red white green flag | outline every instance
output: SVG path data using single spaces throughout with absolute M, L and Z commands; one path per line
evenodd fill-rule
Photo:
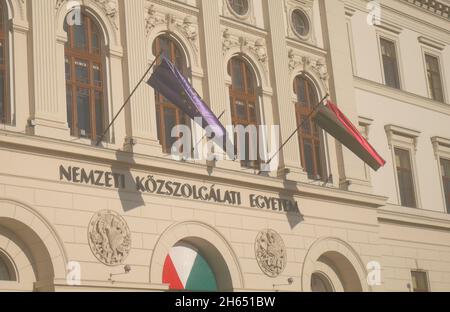
M 163 271 L 163 283 L 168 284 L 171 290 L 188 291 L 217 291 L 217 284 L 215 276 L 210 266 L 196 248 L 185 244 L 181 244 L 172 248 L 169 254 L 166 258 Z

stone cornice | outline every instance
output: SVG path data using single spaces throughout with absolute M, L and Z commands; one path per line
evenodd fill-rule
M 395 100 L 413 105 L 429 110 L 438 112 L 446 115 L 450 115 L 450 104 L 438 102 L 425 97 L 402 90 L 393 89 L 384 85 L 370 80 L 354 76 L 354 84 L 357 89 L 369 92 L 385 97 L 391 98 Z
M 72 142 L 43 137 L 31 136 L 25 134 L 6 131 L 0 131 L 0 141 L 3 150 L 19 151 L 26 153 L 59 159 L 70 159 L 76 161 L 85 162 L 97 165 L 116 166 L 148 171 L 157 174 L 181 177 L 187 177 L 217 184 L 229 185 L 249 189 L 256 189 L 262 192 L 282 193 L 305 198 L 311 198 L 372 208 L 376 209 L 385 205 L 387 201 L 386 197 L 346 191 L 341 189 L 322 187 L 294 181 L 287 181 L 277 178 L 267 177 L 236 171 L 216 168 L 210 176 L 205 165 L 188 162 L 177 162 L 173 160 L 154 156 L 135 154 L 104 148 L 95 148 L 91 146 Z
M 447 4 L 443 2 L 445 1 L 427 0 L 402 0 L 400 1 L 406 2 L 419 8 L 423 10 L 425 10 L 435 15 L 439 16 L 448 20 L 450 20 L 450 4 Z
M 381 1 L 382 15 L 382 19 L 400 26 L 404 28 L 412 29 L 415 31 L 428 37 L 433 37 L 447 43 L 450 43 L 450 37 L 448 33 L 448 20 L 435 14 L 428 14 L 428 12 L 423 9 L 423 15 L 418 14 L 421 8 L 411 3 L 407 0 L 386 0 Z M 369 11 L 367 7 L 368 0 L 343 0 L 347 8 L 355 9 L 362 12 L 368 13 Z
M 384 222 L 399 223 L 407 225 L 418 225 L 421 227 L 427 227 L 435 229 L 443 229 L 449 232 L 450 228 L 450 215 L 442 212 L 433 211 L 421 209 L 415 209 L 396 206 L 387 206 L 377 210 L 379 220 Z

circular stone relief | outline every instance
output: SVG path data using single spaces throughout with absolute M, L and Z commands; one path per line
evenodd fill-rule
M 228 0 L 229 5 L 235 14 L 240 15 L 238 16 L 243 16 L 247 14 L 249 10 L 249 5 L 248 0 Z
M 88 239 L 91 250 L 97 259 L 104 264 L 110 266 L 121 265 L 127 257 L 131 248 L 131 236 L 130 231 L 126 222 L 120 215 L 112 211 L 106 210 L 96 213 L 90 222 L 88 230 Z
M 292 13 L 292 26 L 294 30 L 294 31 L 298 36 L 302 38 L 306 38 L 309 34 L 310 30 L 310 24 L 309 19 L 305 13 L 301 10 L 299 9 L 295 9 Z
M 283 240 L 280 235 L 276 232 L 272 230 L 268 229 L 263 231 L 259 233 L 257 237 L 255 246 L 256 256 L 257 261 L 261 269 L 267 276 L 272 277 L 277 277 L 283 272 L 285 268 L 287 263 L 287 259 L 286 250 Z

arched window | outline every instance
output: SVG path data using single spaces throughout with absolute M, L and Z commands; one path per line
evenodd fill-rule
M 303 76 L 299 76 L 295 79 L 294 86 L 294 91 L 297 96 L 296 111 L 297 124 L 305 123 L 301 130 L 298 132 L 302 165 L 308 174 L 309 178 L 319 180 L 325 178 L 324 162 L 322 160 L 322 149 L 321 130 L 315 123 L 311 117 L 307 119 L 318 102 L 318 97 L 316 89 L 313 83 L 308 79 Z
M 0 281 L 14 281 L 16 280 L 15 275 L 13 271 L 13 267 L 9 260 L 7 259 L 5 255 L 2 254 L 2 252 L 0 252 Z
M 257 102 L 258 98 L 256 90 L 256 80 L 254 72 L 246 61 L 239 57 L 233 57 L 228 64 L 228 72 L 232 79 L 232 84 L 230 87 L 230 96 L 232 119 L 233 125 L 236 126 L 241 125 L 245 127 L 252 126 L 257 126 L 259 122 L 257 115 Z M 258 138 L 257 134 L 252 137 L 250 137 L 249 133 L 246 133 L 245 140 L 245 160 L 241 160 L 242 167 L 251 168 L 255 169 L 259 168 Z M 235 138 L 235 143 L 236 149 L 241 145 L 236 135 Z
M 0 123 L 5 124 L 10 123 L 11 116 L 8 90 L 9 83 L 8 63 L 9 65 L 8 56 L 8 38 L 7 15 L 7 10 L 6 6 L 2 0 L 0 3 Z
M 157 121 L 158 133 L 158 137 L 164 153 L 171 153 L 171 149 L 173 145 L 178 139 L 177 137 L 172 137 L 171 134 L 173 128 L 180 125 L 185 125 L 190 127 L 191 121 L 189 117 L 173 104 L 167 100 L 164 96 L 156 92 L 155 97 Z M 168 36 L 164 35 L 157 37 L 153 45 L 153 52 L 155 56 L 161 53 L 167 57 L 180 71 L 184 76 L 189 78 L 186 62 L 184 54 L 176 42 Z
M 101 136 L 104 129 L 106 112 L 105 112 L 104 71 L 103 61 L 104 53 L 104 46 L 103 37 L 99 27 L 92 18 L 83 12 L 81 25 L 68 25 L 66 20 L 64 27 L 67 33 L 68 39 L 65 48 L 67 118 L 71 133 L 74 137 L 86 138 L 94 140 Z

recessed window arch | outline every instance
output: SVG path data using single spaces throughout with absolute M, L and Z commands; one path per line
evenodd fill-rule
M 72 136 L 96 140 L 102 135 L 105 128 L 107 112 L 106 98 L 105 69 L 105 39 L 101 28 L 91 15 L 84 10 L 82 10 L 81 25 L 69 25 L 66 18 L 63 26 L 67 34 L 67 42 L 65 46 L 66 99 L 67 107 L 67 117 L 68 123 Z
M 177 137 L 172 137 L 171 134 L 173 128 L 180 125 L 191 126 L 191 121 L 189 117 L 177 107 L 169 101 L 164 96 L 157 92 L 155 92 L 156 113 L 157 119 L 158 138 L 162 146 L 163 152 L 169 154 L 173 145 L 178 139 Z M 156 38 L 153 44 L 153 54 L 156 55 L 161 54 L 166 56 L 181 72 L 185 77 L 190 78 L 185 53 L 177 42 L 168 34 L 163 34 Z
M 257 127 L 260 123 L 258 116 L 258 100 L 256 74 L 248 62 L 240 56 L 235 56 L 228 62 L 228 73 L 231 77 L 232 82 L 229 89 L 232 120 L 233 126 L 242 126 L 246 127 L 253 126 Z M 258 169 L 260 164 L 258 147 L 259 141 L 257 128 L 254 136 L 249 132 L 245 132 L 245 160 L 241 160 L 241 166 L 245 168 Z M 240 151 L 238 150 L 241 145 L 240 136 L 235 134 L 235 154 L 238 155 Z
M 9 124 L 11 121 L 11 114 L 9 92 L 9 54 L 8 39 L 9 35 L 8 22 L 8 9 L 6 5 L 5 1 L 0 1 L 0 124 Z
M 13 265 L 7 256 L 0 251 L 0 281 L 16 281 L 16 278 Z
M 299 127 L 303 122 L 303 126 L 298 133 L 299 142 L 302 166 L 307 173 L 310 179 L 321 180 L 326 177 L 325 170 L 325 163 L 323 153 L 323 148 L 322 131 L 313 120 L 312 113 L 319 100 L 317 89 L 314 83 L 304 75 L 300 75 L 295 78 L 294 85 L 294 89 L 297 99 L 295 105 L 297 124 Z
M 311 288 L 312 292 L 323 292 L 327 293 L 334 292 L 334 289 L 332 284 L 329 278 L 324 274 L 320 272 L 315 272 L 311 277 Z

